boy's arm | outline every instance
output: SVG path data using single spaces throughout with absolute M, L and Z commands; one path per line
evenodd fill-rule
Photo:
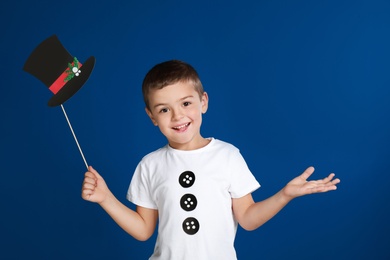
M 90 166 L 85 174 L 85 176 L 82 188 L 82 198 L 88 201 L 99 203 L 99 204 L 112 218 L 118 225 L 137 240 L 145 241 L 153 234 L 156 226 L 158 215 L 157 210 L 145 208 L 137 206 L 136 212 L 132 210 L 119 201 L 111 192 L 108 188 L 104 180 L 95 169 Z
M 253 230 L 261 226 L 275 215 L 294 198 L 305 195 L 314 193 L 325 192 L 337 189 L 336 185 L 341 181 L 338 179 L 333 179 L 334 175 L 333 173 L 321 180 L 313 181 L 306 181 L 314 171 L 314 167 L 308 167 L 302 174 L 291 181 L 281 190 L 279 192 L 265 200 L 255 203 L 250 193 L 242 198 L 232 199 L 234 216 L 242 227 L 247 230 Z

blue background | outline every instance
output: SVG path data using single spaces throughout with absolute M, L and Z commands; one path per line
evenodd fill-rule
M 235 244 L 239 259 L 390 259 L 389 189 L 390 101 L 390 2 L 377 0 L 297 1 L 111 1 L 4 1 L 0 4 L 1 39 L 0 150 L 0 232 L 2 239 L 0 250 L 0 259 L 147 259 L 154 247 L 155 235 L 147 242 L 138 242 L 120 229 L 98 205 L 84 201 L 80 194 L 85 167 L 60 107 L 50 108 L 46 104 L 52 95 L 40 81 L 22 70 L 23 64 L 33 49 L 43 40 L 53 34 L 57 34 L 64 46 L 82 62 L 93 55 L 97 61 L 92 76 L 81 90 L 64 105 L 88 162 L 102 174 L 114 194 L 131 208 L 125 196 L 135 166 L 144 155 L 164 145 L 166 141 L 145 115 L 141 92 L 141 83 L 146 72 L 155 64 L 170 59 L 180 59 L 191 63 L 198 71 L 210 99 L 209 111 L 204 117 L 202 134 L 231 142 L 239 148 L 262 187 L 252 195 L 258 201 L 274 194 L 311 164 L 317 168 L 312 178 L 321 178 L 334 171 L 341 180 L 338 191 L 297 198 L 274 218 L 256 231 L 250 232 L 239 229 Z

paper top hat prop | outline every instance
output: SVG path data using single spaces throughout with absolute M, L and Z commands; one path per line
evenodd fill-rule
M 76 57 L 71 56 L 58 39 L 56 35 L 53 35 L 38 45 L 28 58 L 24 65 L 23 70 L 33 75 L 46 85 L 54 95 L 48 102 L 48 105 L 52 107 L 57 106 L 62 104 L 75 94 L 85 83 L 88 79 L 95 65 L 95 58 L 92 56 L 87 59 L 85 63 L 81 64 Z

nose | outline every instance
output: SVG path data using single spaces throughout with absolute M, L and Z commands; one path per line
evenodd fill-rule
M 172 112 L 172 120 L 174 121 L 178 121 L 184 117 L 183 111 L 179 108 L 175 109 Z

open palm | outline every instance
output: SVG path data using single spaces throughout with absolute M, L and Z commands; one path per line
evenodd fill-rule
M 326 178 L 318 180 L 314 180 L 308 181 L 307 179 L 312 175 L 314 171 L 314 167 L 308 167 L 301 175 L 297 177 L 292 180 L 285 186 L 284 191 L 285 195 L 289 197 L 293 198 L 301 196 L 308 194 L 316 193 L 325 192 L 337 189 L 337 185 L 341 181 L 337 178 L 334 179 L 335 174 L 333 173 L 329 174 Z

